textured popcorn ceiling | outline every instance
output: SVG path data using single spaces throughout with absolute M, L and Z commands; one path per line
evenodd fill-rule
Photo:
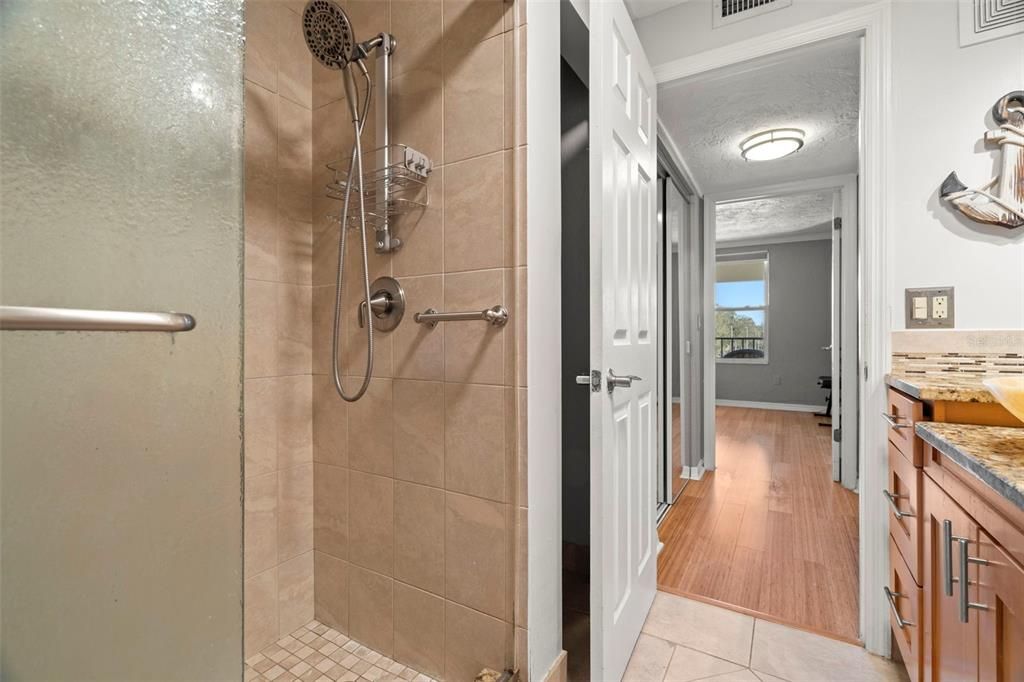
M 857 164 L 859 89 L 859 42 L 854 38 L 833 41 L 659 86 L 658 112 L 660 117 L 705 193 L 754 187 L 814 177 L 856 172 Z M 799 127 L 807 133 L 804 148 L 791 156 L 772 161 L 748 162 L 740 156 L 739 143 L 749 135 L 775 127 Z
M 809 237 L 814 236 L 829 237 L 832 217 L 833 191 L 824 191 L 720 204 L 716 207 L 716 242 L 758 239 Z

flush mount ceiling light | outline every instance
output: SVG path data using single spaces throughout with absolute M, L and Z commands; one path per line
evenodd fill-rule
M 774 160 L 787 156 L 800 150 L 804 143 L 804 131 L 796 128 L 777 128 L 757 133 L 743 140 L 740 144 L 741 154 L 746 161 L 761 161 Z

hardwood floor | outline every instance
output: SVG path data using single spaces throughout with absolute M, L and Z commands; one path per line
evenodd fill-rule
M 659 589 L 729 605 L 775 620 L 852 641 L 858 640 L 858 496 L 831 481 L 830 429 L 818 426 L 819 418 L 807 413 L 726 407 L 717 407 L 717 470 L 688 483 L 658 530 L 665 545 L 658 563 Z

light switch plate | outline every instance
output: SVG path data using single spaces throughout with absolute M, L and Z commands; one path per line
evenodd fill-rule
M 905 290 L 905 305 L 906 329 L 945 328 L 954 328 L 954 287 L 933 287 L 931 288 L 909 288 Z M 925 301 L 925 315 L 921 314 L 922 307 L 921 302 L 922 297 Z

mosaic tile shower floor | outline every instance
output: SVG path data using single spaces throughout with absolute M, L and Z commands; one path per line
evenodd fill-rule
M 382 655 L 329 627 L 314 620 L 246 660 L 244 681 L 249 682 L 293 682 L 297 680 L 304 682 L 437 682 L 431 678 Z

